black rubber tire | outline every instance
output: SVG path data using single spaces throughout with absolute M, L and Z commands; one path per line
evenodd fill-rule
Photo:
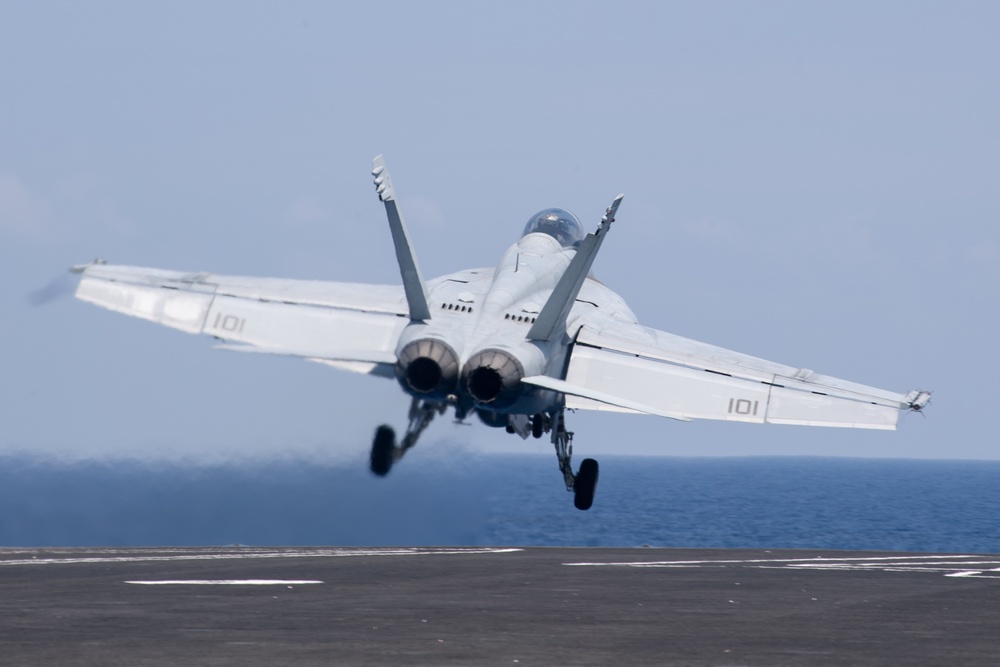
M 594 499 L 599 473 L 599 468 L 596 460 L 587 458 L 583 460 L 578 473 L 577 472 L 574 488 L 574 506 L 580 510 L 587 510 L 591 508 Z
M 544 432 L 544 415 L 538 414 L 533 416 L 532 421 L 532 436 L 537 439 L 541 438 Z
M 395 433 L 393 429 L 387 425 L 382 425 L 376 430 L 372 446 L 370 457 L 370 469 L 373 474 L 382 477 L 386 476 L 390 472 L 393 462 L 393 458 L 395 446 Z

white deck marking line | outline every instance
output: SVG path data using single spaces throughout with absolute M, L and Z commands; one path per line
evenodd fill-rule
M 949 574 L 944 575 L 950 577 L 964 577 L 987 578 L 1000 578 L 1000 577 L 984 573 L 988 572 L 991 573 L 1000 573 L 1000 567 L 996 568 L 981 570 L 973 570 L 949 573 Z
M 647 568 L 694 568 L 745 564 L 757 569 L 774 569 L 842 571 L 930 572 L 946 573 L 943 576 L 974 578 L 1000 578 L 983 572 L 1000 573 L 1000 567 L 972 570 L 970 566 L 1000 566 L 1000 559 L 984 560 L 982 555 L 912 555 L 906 556 L 873 557 L 869 558 L 853 557 L 836 558 L 826 557 L 791 559 L 700 560 L 692 561 L 602 562 L 563 563 L 570 566 L 601 566 Z
M 612 562 L 589 562 L 563 563 L 572 566 L 615 566 L 638 567 L 682 567 L 717 564 L 796 563 L 848 562 L 855 561 L 863 562 L 880 561 L 899 561 L 933 559 L 945 559 L 950 560 L 972 558 L 982 558 L 982 555 L 936 555 L 893 556 L 865 558 L 859 557 L 846 557 L 842 558 L 830 557 L 799 558 L 785 559 L 778 558 L 768 559 L 710 560 L 668 561 Z
M 143 580 L 125 581 L 126 584 L 147 585 L 262 585 L 266 586 L 275 585 L 284 585 L 291 586 L 298 585 L 321 584 L 325 582 L 317 580 L 280 580 L 248 579 L 246 580 Z
M 969 561 L 960 560 L 956 561 L 924 562 L 897 562 L 893 563 L 873 562 L 849 563 L 818 563 L 814 565 L 802 563 L 790 563 L 784 567 L 807 569 L 853 569 L 857 570 L 878 569 L 896 569 L 909 570 L 918 569 L 931 571 L 940 570 L 951 571 L 960 568 L 969 569 L 969 566 L 982 565 L 1000 565 L 1000 560 L 984 561 Z M 981 570 L 990 569 L 984 566 Z
M 75 558 L 41 558 L 6 560 L 0 560 L 0 566 L 102 563 L 186 561 L 299 558 L 337 557 L 390 556 L 489 554 L 510 553 L 523 551 L 517 548 L 483 548 L 449 549 L 416 548 L 394 549 L 348 549 L 322 549 L 303 551 L 271 551 L 195 553 L 160 556 L 79 557 Z

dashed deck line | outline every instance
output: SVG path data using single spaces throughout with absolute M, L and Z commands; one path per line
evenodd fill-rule
M 946 555 L 935 554 L 931 555 L 886 556 L 882 557 L 827 557 L 780 559 L 734 559 L 675 561 L 609 562 L 570 562 L 563 565 L 572 566 L 646 568 L 702 568 L 744 566 L 757 569 L 851 571 L 918 572 L 941 573 L 945 576 L 956 578 L 1000 578 L 1000 559 L 985 558 L 981 555 L 951 554 Z

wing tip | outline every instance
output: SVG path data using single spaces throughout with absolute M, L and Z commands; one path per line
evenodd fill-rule
M 932 395 L 932 391 L 916 389 L 908 393 L 905 398 L 908 408 L 915 412 L 922 412 L 927 405 L 929 405 Z
M 88 263 L 72 265 L 69 269 L 69 272 L 76 274 L 84 273 L 90 267 L 98 265 L 106 265 L 107 261 L 102 258 L 96 258 Z

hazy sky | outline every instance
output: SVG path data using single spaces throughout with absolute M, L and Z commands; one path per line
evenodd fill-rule
M 1000 263 L 1000 4 L 956 2 L 518 2 L 44 3 L 7 1 L 0 5 L 0 393 L 0 454 L 27 451 L 74 458 L 107 455 L 205 460 L 292 455 L 363 457 L 378 423 L 404 426 L 408 399 L 393 382 L 347 374 L 296 360 L 213 351 L 210 342 L 63 298 L 34 307 L 28 299 L 71 265 L 100 256 L 117 263 L 233 274 L 394 283 L 399 279 L 387 226 L 370 181 L 370 159 L 385 153 L 423 270 L 429 276 L 495 263 L 532 213 L 549 205 L 569 208 L 592 229 L 615 194 L 626 192 L 617 223 L 595 264 L 596 276 L 623 295 L 644 324 L 740 351 L 891 390 L 935 390 L 926 418 L 909 414 L 895 433 L 705 422 L 682 424 L 652 417 L 580 413 L 569 417 L 578 456 L 612 452 L 687 455 L 798 454 L 895 457 L 1000 458 L 994 424 Z M 428 430 L 417 451 L 550 451 L 548 441 L 522 441 L 478 424 L 457 427 L 442 419 Z

